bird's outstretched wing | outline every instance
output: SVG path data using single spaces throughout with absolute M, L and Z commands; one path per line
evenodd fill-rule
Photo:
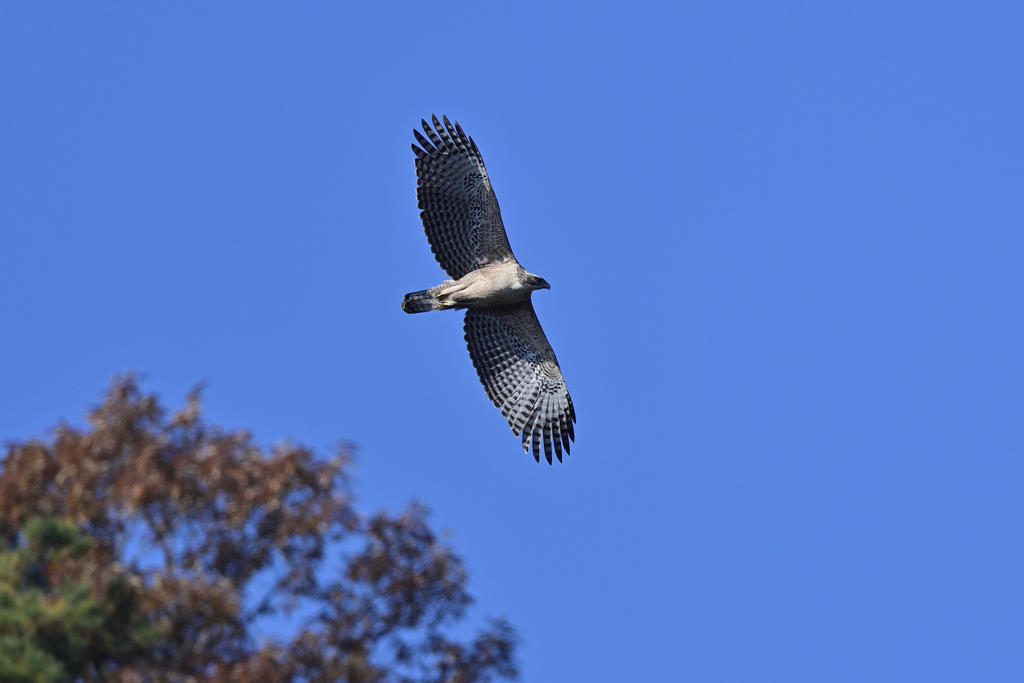
M 554 353 L 545 336 L 530 300 L 507 306 L 466 310 L 464 330 L 470 356 L 489 397 L 507 419 L 514 434 L 521 435 L 524 451 L 529 452 L 531 445 L 535 458 L 539 461 L 541 440 L 547 461 L 552 462 L 552 445 L 560 462 L 563 448 L 567 455 L 574 436 L 575 411 Z
M 420 146 L 413 144 L 418 184 L 417 197 L 425 232 L 436 259 L 451 278 L 457 279 L 490 262 L 514 258 L 503 225 L 497 200 L 491 187 L 481 154 L 474 141 L 465 134 L 456 121 L 454 127 L 445 116 L 443 125 L 432 114 L 433 128 L 423 119 L 422 125 L 427 138 L 414 129 L 414 134 Z

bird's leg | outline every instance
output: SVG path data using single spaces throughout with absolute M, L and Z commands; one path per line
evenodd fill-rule
M 444 294 L 448 295 L 462 290 L 466 288 L 466 284 L 455 280 L 446 280 L 437 287 Z
M 447 306 L 455 305 L 451 299 L 452 295 L 456 294 L 466 289 L 467 284 L 459 281 L 451 280 L 446 280 L 431 291 L 438 301 Z

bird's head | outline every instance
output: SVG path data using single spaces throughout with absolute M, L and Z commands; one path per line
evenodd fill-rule
M 540 277 L 532 274 L 527 274 L 525 284 L 533 290 L 546 289 L 550 289 L 550 285 L 547 281 Z

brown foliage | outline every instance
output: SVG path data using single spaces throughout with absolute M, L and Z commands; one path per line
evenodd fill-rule
M 518 675 L 513 662 L 514 631 L 501 620 L 467 646 L 448 640 L 441 627 L 461 617 L 470 600 L 462 561 L 437 540 L 427 524 L 425 507 L 414 504 L 397 517 L 383 512 L 366 519 L 353 510 L 346 474 L 351 454 L 345 447 L 331 460 L 320 459 L 304 448 L 284 444 L 265 454 L 246 433 L 228 432 L 203 423 L 198 392 L 193 392 L 184 409 L 168 417 L 154 396 L 142 394 L 132 376 L 116 379 L 102 404 L 90 413 L 87 431 L 60 425 L 49 440 L 8 445 L 0 471 L 0 534 L 12 539 L 31 517 L 50 516 L 68 519 L 94 539 L 87 553 L 46 568 L 53 575 L 87 579 L 99 593 L 116 580 L 135 588 L 142 615 L 162 633 L 158 647 L 133 661 L 98 664 L 89 676 L 92 680 L 250 682 L 334 681 L 371 682 L 410 681 L 464 683 Z M 306 616 L 291 639 L 256 638 L 259 627 L 293 611 Z M 341 567 L 326 558 L 349 548 Z

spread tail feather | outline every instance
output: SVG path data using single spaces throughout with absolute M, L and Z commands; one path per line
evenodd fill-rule
M 443 310 L 444 306 L 434 294 L 436 288 L 434 289 L 423 290 L 406 294 L 401 304 L 402 310 L 408 313 L 419 313 L 438 310 Z

